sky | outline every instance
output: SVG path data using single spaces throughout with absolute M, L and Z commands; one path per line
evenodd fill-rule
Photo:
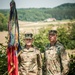
M 14 0 L 16 3 L 16 8 L 52 8 L 65 3 L 75 3 L 75 0 Z M 10 5 L 9 5 L 11 1 L 12 0 L 0 0 L 0 9 L 9 9 L 10 7 Z

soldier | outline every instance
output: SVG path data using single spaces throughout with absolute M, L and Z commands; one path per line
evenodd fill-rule
M 48 75 L 68 75 L 69 69 L 69 58 L 66 52 L 65 51 L 65 50 L 62 44 L 57 41 L 57 31 L 55 30 L 50 30 L 49 33 L 49 39 L 50 43 L 47 45 L 44 55 L 45 59 L 44 60 L 44 64 L 45 68 L 44 66 L 45 73 L 43 74 Z
M 25 42 L 25 46 L 23 50 L 21 52 L 19 56 L 19 75 L 42 75 L 42 60 L 41 62 L 42 58 L 41 60 L 41 54 L 39 50 L 34 47 L 33 48 L 32 42 L 33 44 L 33 34 L 31 33 L 26 33 L 25 36 L 25 40 L 24 38 Z

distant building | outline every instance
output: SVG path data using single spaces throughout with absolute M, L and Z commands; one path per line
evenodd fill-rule
M 49 18 L 43 21 L 47 22 L 56 21 L 56 19 L 54 18 Z

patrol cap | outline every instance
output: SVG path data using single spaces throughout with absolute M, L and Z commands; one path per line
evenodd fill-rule
M 33 39 L 33 34 L 31 33 L 25 33 L 25 39 Z
M 57 34 L 57 31 L 55 30 L 50 30 L 49 33 L 49 35 L 53 35 Z

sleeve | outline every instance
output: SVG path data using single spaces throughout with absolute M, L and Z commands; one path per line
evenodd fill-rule
M 41 53 L 38 49 L 37 51 L 37 58 L 38 70 L 38 75 L 42 75 L 42 58 Z
M 68 55 L 67 52 L 66 52 L 64 47 L 62 45 L 61 48 L 61 53 L 60 51 L 61 56 L 62 68 L 63 66 L 62 73 L 63 75 L 67 75 L 69 71 L 69 64 L 70 60 Z

